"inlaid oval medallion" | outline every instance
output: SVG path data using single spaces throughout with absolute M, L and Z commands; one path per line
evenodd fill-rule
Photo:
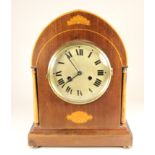
M 92 120 L 93 118 L 94 117 L 86 112 L 82 111 L 78 111 L 71 113 L 71 114 L 66 116 L 67 120 L 69 120 L 75 123 L 79 124 L 86 123 L 88 121 Z

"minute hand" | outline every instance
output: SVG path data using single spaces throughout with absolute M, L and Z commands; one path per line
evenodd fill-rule
M 73 67 L 77 70 L 77 73 L 79 71 L 72 61 L 71 60 L 67 55 L 66 53 L 66 55 L 68 59 L 71 63 Z

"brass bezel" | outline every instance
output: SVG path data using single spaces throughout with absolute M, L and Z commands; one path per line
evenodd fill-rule
M 52 56 L 49 62 L 47 73 L 47 76 L 49 84 L 51 88 L 55 95 L 64 101 L 68 103 L 79 105 L 87 104 L 92 102 L 96 100 L 102 96 L 106 91 L 108 88 L 113 74 L 113 70 L 111 66 L 110 61 L 107 56 L 104 52 L 104 51 L 99 48 L 93 43 L 89 41 L 85 40 L 72 40 L 74 41 L 70 41 L 66 43 L 56 50 L 54 54 Z M 55 61 L 59 54 L 60 55 L 65 51 L 61 51 L 64 49 L 70 46 L 76 46 L 80 44 L 81 45 L 86 45 L 91 47 L 97 50 L 97 52 L 101 54 L 106 60 L 110 71 L 108 83 L 107 81 L 106 86 L 104 86 L 104 90 L 103 88 L 101 92 L 100 90 L 100 92 L 95 98 L 91 99 L 88 101 L 83 102 L 79 101 L 73 102 L 75 101 L 69 101 L 71 100 L 67 99 L 59 93 L 57 92 L 55 87 L 57 87 L 53 84 L 54 82 L 55 81 L 53 76 L 50 76 L 51 67 L 53 70 L 55 62 Z

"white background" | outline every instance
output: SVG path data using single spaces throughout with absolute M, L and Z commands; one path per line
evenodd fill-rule
M 53 153 L 58 154 L 80 154 L 78 153 L 100 154 L 104 153 L 109 154 L 119 153 L 120 154 L 138 154 L 136 153 L 146 154 L 145 150 L 155 151 L 151 147 L 153 143 L 151 142 L 152 132 L 149 130 L 147 138 L 144 135 L 143 128 L 146 123 L 143 118 L 143 44 L 143 1 L 137 0 L 115 0 L 115 2 L 111 0 L 100 1 L 98 0 L 72 0 L 68 1 L 64 0 L 55 1 L 31 0 L 14 0 L 12 3 L 12 57 L 12 109 L 12 121 L 11 131 L 12 138 L 1 132 L 2 138 L 4 135 L 3 147 L 8 146 L 7 151 L 12 151 L 12 153 L 21 154 L 35 154 L 33 153 L 41 154 L 45 153 L 49 154 Z M 31 53 L 36 39 L 44 27 L 54 18 L 64 13 L 74 9 L 81 9 L 90 11 L 100 16 L 109 22 L 116 30 L 120 35 L 125 45 L 128 55 L 129 63 L 127 93 L 127 116 L 132 132 L 133 130 L 134 141 L 133 146 L 130 150 L 126 150 L 119 148 L 48 148 L 43 148 L 35 150 L 31 149 L 27 146 L 27 134 L 31 125 L 33 120 L 32 99 L 32 86 L 30 66 Z M 1 71 L 2 75 L 7 75 L 3 73 L 8 73 L 8 76 L 3 76 L 1 82 L 1 88 L 3 88 L 1 94 L 4 99 L 4 103 L 9 102 L 10 98 L 2 94 L 8 94 L 10 89 L 6 90 L 5 88 L 9 88 L 9 82 L 10 72 L 4 67 L 7 67 L 5 59 L 1 57 L 2 59 Z M 10 32 L 9 26 L 11 21 L 7 19 L 10 14 L 5 12 L 0 13 L 3 20 L 2 30 L 3 39 L 1 40 L 1 44 L 6 40 L 5 36 L 9 36 Z M 4 118 L 2 131 L 5 131 L 5 129 L 8 124 L 8 118 L 4 112 L 3 118 Z M 1 47 L 1 52 L 7 51 L 11 50 L 9 44 L 5 43 Z M 149 76 L 148 83 L 145 88 L 148 89 L 153 85 Z M 150 129 L 152 122 L 148 118 L 146 129 Z M 3 3 L 3 7 L 5 6 L 8 8 L 11 4 Z M 6 60 L 10 60 L 10 54 L 6 56 Z M 153 26 L 153 24 L 147 25 L 150 30 Z M 9 28 L 4 34 L 3 28 Z M 150 70 L 150 68 L 146 66 L 148 75 Z M 149 66 L 153 66 L 152 61 L 148 60 L 150 64 Z M 148 90 L 146 94 L 151 94 L 151 91 Z M 150 47 L 146 51 L 153 51 Z M 152 101 L 153 100 L 147 100 L 147 104 Z M 154 42 L 149 37 L 149 42 Z M 151 108 L 148 114 L 152 112 Z M 10 135 L 8 129 L 7 135 Z M 148 8 L 152 14 L 152 10 Z M 148 37 L 147 32 L 145 35 Z M 150 87 L 147 86 L 151 83 Z M 8 82 L 2 82 L 6 80 Z M 144 143 L 145 140 L 148 143 Z

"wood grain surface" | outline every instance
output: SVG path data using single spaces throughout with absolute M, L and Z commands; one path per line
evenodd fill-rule
M 132 144 L 132 135 L 127 125 L 126 124 L 121 124 L 122 108 L 122 90 L 123 86 L 122 77 L 122 68 L 127 66 L 127 58 L 124 46 L 119 36 L 110 25 L 99 17 L 90 13 L 78 10 L 66 14 L 56 19 L 47 26 L 40 35 L 36 43 L 32 56 L 32 68 L 36 68 L 37 90 L 38 118 L 38 125 L 33 126 L 29 134 L 29 145 L 34 146 L 127 146 Z M 81 40 L 88 41 L 100 48 L 105 52 L 109 59 L 113 70 L 113 74 L 111 82 L 106 92 L 97 100 L 91 103 L 83 105 L 75 105 L 67 103 L 56 96 L 50 88 L 47 77 L 47 70 L 50 59 L 57 49 L 61 47 L 65 43 L 69 42 L 74 40 Z M 65 118 L 66 116 L 77 111 L 83 111 L 94 118 L 85 123 L 77 124 Z M 78 136 L 82 134 L 83 136 Z

